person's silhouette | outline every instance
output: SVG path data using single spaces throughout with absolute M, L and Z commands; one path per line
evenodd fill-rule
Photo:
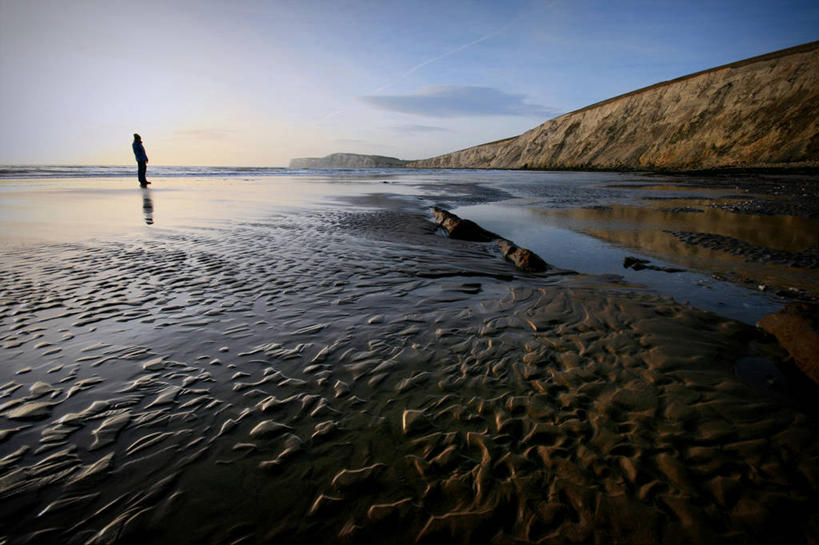
M 151 183 L 146 178 L 146 173 L 148 158 L 141 140 L 140 134 L 134 133 L 132 147 L 138 166 L 138 179 L 141 187 L 144 187 Z

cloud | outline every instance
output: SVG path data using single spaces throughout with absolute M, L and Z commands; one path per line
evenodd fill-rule
M 402 125 L 389 127 L 389 129 L 395 132 L 407 134 L 442 132 L 454 132 L 451 130 L 446 128 L 434 126 L 413 124 Z
M 504 116 L 549 117 L 556 116 L 558 112 L 543 106 L 524 102 L 524 95 L 510 94 L 491 87 L 469 86 L 430 86 L 421 88 L 417 93 L 410 95 L 386 95 L 361 97 L 363 101 L 376 108 L 403 113 L 436 117 Z

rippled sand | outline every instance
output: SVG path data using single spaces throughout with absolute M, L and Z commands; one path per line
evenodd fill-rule
M 11 543 L 696 543 L 814 543 L 819 532 L 819 439 L 814 418 L 738 379 L 734 366 L 762 367 L 785 358 L 776 344 L 752 327 L 582 275 L 520 275 L 485 246 L 442 238 L 424 206 L 384 198 L 380 208 L 324 207 L 226 226 L 157 232 L 151 237 L 30 245 L 2 255 L 0 432 L 0 534 Z M 762 381 L 781 380 L 772 370 Z

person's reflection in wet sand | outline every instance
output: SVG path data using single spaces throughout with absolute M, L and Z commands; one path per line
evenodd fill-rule
M 142 188 L 143 200 L 143 213 L 146 225 L 151 225 L 154 223 L 153 214 L 154 208 L 150 190 L 146 188 Z

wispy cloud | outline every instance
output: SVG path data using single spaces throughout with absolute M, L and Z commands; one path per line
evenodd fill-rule
M 453 132 L 451 129 L 435 126 L 411 124 L 402 125 L 389 127 L 389 129 L 395 132 L 407 134 L 427 133 L 442 132 Z
M 430 86 L 421 88 L 417 93 L 410 95 L 395 95 L 365 96 L 361 99 L 375 108 L 403 113 L 436 117 L 504 116 L 551 117 L 560 113 L 552 109 L 540 105 L 526 103 L 524 95 L 510 94 L 491 87 L 467 86 Z

